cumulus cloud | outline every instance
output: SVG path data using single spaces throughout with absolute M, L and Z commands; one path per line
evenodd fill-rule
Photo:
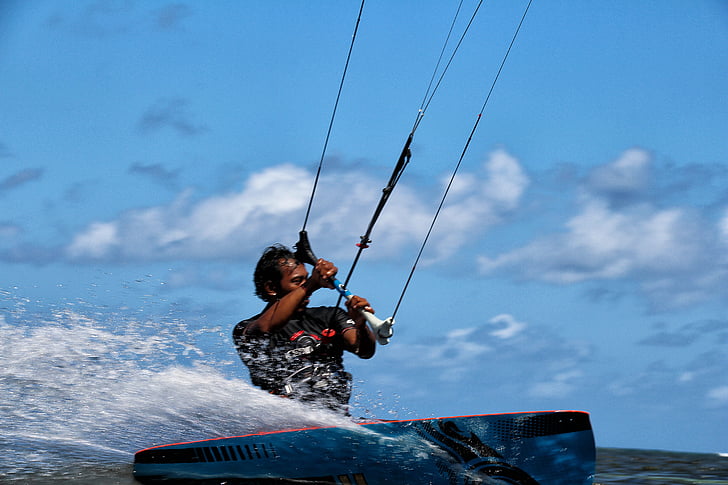
M 198 200 L 188 191 L 181 193 L 171 204 L 129 211 L 112 221 L 95 221 L 77 234 L 66 248 L 66 255 L 73 261 L 116 261 L 185 259 L 190 260 L 229 259 L 259 253 L 263 245 L 278 241 L 285 243 L 295 236 L 303 218 L 313 181 L 311 173 L 297 166 L 281 164 L 251 175 L 242 190 Z M 441 227 L 433 238 L 434 258 L 447 257 L 474 234 L 482 233 L 516 207 L 528 181 L 517 161 L 501 150 L 490 155 L 481 171 L 467 175 L 469 182 L 447 206 L 448 216 L 440 217 Z M 322 177 L 308 231 L 317 252 L 331 257 L 339 255 L 343 248 L 349 248 L 363 231 L 380 194 L 372 177 L 361 171 L 349 169 Z M 432 215 L 420 192 L 400 182 L 396 195 L 391 198 L 375 229 L 378 250 L 375 257 L 385 258 L 396 256 L 402 249 L 420 241 L 430 223 Z
M 489 335 L 502 339 L 507 339 L 512 338 L 522 332 L 526 328 L 526 324 L 518 321 L 511 315 L 507 314 L 500 314 L 489 320 L 489 323 L 501 327 L 496 330 L 491 331 Z
M 484 174 L 479 176 L 475 174 L 467 174 L 454 180 L 452 196 L 442 210 L 438 220 L 437 231 L 441 239 L 435 246 L 440 256 L 450 255 L 462 245 L 466 239 L 482 229 L 496 224 L 502 221 L 503 216 L 516 208 L 530 182 L 528 177 L 517 160 L 504 150 L 499 149 L 491 153 L 483 166 Z
M 483 274 L 506 270 L 519 277 L 561 284 L 570 284 L 588 281 L 635 280 L 653 302 L 666 301 L 673 305 L 690 304 L 724 292 L 728 285 L 728 261 L 726 257 L 725 220 L 712 221 L 697 208 L 686 206 L 663 207 L 640 198 L 640 194 L 649 183 L 649 156 L 640 150 L 629 150 L 613 162 L 594 170 L 584 185 L 578 199 L 578 212 L 566 221 L 561 232 L 542 236 L 523 246 L 493 257 L 481 256 L 478 260 Z
M 591 172 L 586 181 L 587 186 L 589 191 L 598 195 L 616 205 L 631 201 L 646 191 L 650 182 L 650 175 L 651 157 L 646 151 L 634 148 L 626 151 L 614 162 L 597 167 Z
M 591 345 L 562 336 L 552 327 L 538 324 L 532 325 L 520 321 L 511 314 L 500 314 L 472 326 L 453 329 L 439 335 L 430 336 L 413 343 L 402 344 L 399 340 L 397 353 L 382 353 L 378 358 L 378 364 L 388 368 L 412 369 L 437 381 L 439 385 L 460 385 L 466 381 L 470 386 L 491 385 L 497 389 L 507 388 L 534 397 L 564 397 L 575 391 L 582 383 L 583 373 L 580 369 L 592 358 L 593 350 Z M 497 372 L 489 372 L 490 367 L 497 368 Z
M 512 266 L 525 263 L 529 276 L 559 283 L 570 283 L 597 278 L 618 278 L 640 271 L 662 273 L 667 271 L 689 269 L 701 257 L 699 243 L 693 237 L 695 226 L 689 213 L 681 209 L 653 210 L 642 208 L 629 212 L 613 211 L 603 200 L 591 198 L 582 203 L 581 212 L 566 222 L 566 232 L 555 236 L 542 238 L 524 247 L 502 255 L 495 259 L 481 258 L 482 269 L 486 271 L 502 266 Z
M 477 238 L 494 225 L 502 223 L 508 215 L 518 207 L 530 180 L 517 159 L 504 150 L 500 149 L 490 153 L 478 171 L 462 173 L 455 179 L 434 227 L 423 265 L 449 258 L 464 244 Z M 435 196 L 422 194 L 431 192 L 418 187 L 407 187 L 400 182 L 385 211 L 380 218 L 375 231 L 376 239 L 387 242 L 385 247 L 378 247 L 378 251 L 390 256 L 400 250 L 404 244 L 420 244 L 432 221 L 436 208 L 433 200 L 440 198 L 448 181 L 444 179 Z M 374 207 L 375 201 L 380 196 L 368 187 L 362 187 L 365 197 L 372 199 L 360 205 Z
M 107 254 L 109 249 L 119 244 L 118 229 L 118 225 L 113 223 L 92 223 L 85 232 L 77 236 L 69 248 L 70 255 L 74 257 L 82 252 L 86 258 L 95 259 L 101 258 Z
M 422 355 L 431 366 L 439 368 L 439 379 L 443 381 L 450 381 L 454 379 L 458 379 L 467 374 L 473 363 L 486 354 L 494 351 L 493 347 L 475 334 L 480 330 L 472 327 L 463 329 L 456 329 L 447 333 L 442 339 L 437 339 L 437 345 L 427 346 L 417 346 L 423 353 Z
M 584 372 L 576 368 L 571 370 L 557 373 L 548 380 L 534 383 L 529 390 L 529 394 L 533 397 L 542 398 L 556 398 L 566 396 L 570 394 L 577 388 L 581 378 L 584 376 Z
M 299 214 L 310 188 L 310 177 L 304 170 L 288 165 L 268 169 L 251 177 L 241 192 L 212 197 L 194 202 L 190 191 L 183 192 L 170 205 L 128 211 L 114 221 L 93 223 L 73 238 L 66 251 L 69 258 L 76 261 L 91 260 L 145 260 L 190 259 L 225 259 L 243 254 L 253 246 L 261 243 L 261 233 L 274 240 L 282 235 L 281 227 L 294 227 L 292 216 Z

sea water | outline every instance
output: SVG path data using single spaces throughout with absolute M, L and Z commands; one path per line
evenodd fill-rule
M 232 363 L 203 350 L 199 342 L 211 336 L 227 344 L 227 329 L 198 327 L 192 330 L 182 319 L 169 315 L 147 316 L 85 305 L 44 306 L 5 293 L 0 315 L 0 483 L 132 484 L 133 452 L 154 445 L 299 427 L 349 424 L 344 418 L 269 395 L 249 385 L 247 381 L 224 372 Z M 635 450 L 598 449 L 596 484 L 728 484 L 728 456 Z
M 159 444 L 301 427 L 350 424 L 344 417 L 270 395 L 253 387 L 241 378 L 223 374 L 232 363 L 202 350 L 199 342 L 212 335 L 231 347 L 226 328 L 190 329 L 181 319 L 165 316 L 147 319 L 131 313 L 78 305 L 44 306 L 29 300 L 10 298 L 6 291 L 0 314 L 0 483 L 35 483 L 132 483 L 131 468 L 134 451 Z

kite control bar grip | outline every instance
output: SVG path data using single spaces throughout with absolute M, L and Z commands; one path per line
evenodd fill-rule
M 316 257 L 311 248 L 306 231 L 303 230 L 299 232 L 299 238 L 298 242 L 294 245 L 295 251 L 295 257 L 299 262 L 309 264 L 315 266 L 318 258 Z
M 371 313 L 364 310 L 360 310 L 376 337 L 379 344 L 384 345 L 388 344 L 393 334 L 392 328 L 394 321 L 392 317 L 382 320 L 378 318 Z M 295 254 L 297 261 L 315 266 L 317 259 L 311 248 L 306 231 L 303 230 L 299 232 L 299 240 L 295 246 Z M 353 296 L 350 291 L 346 289 L 340 281 L 334 278 L 332 282 L 335 288 L 342 296 L 348 300 Z
M 379 344 L 384 345 L 388 344 L 393 334 L 392 326 L 394 325 L 394 321 L 392 317 L 382 320 L 366 310 L 360 309 L 360 311 L 366 320 L 376 337 Z M 344 287 L 344 286 L 339 280 L 334 278 L 332 282 L 335 288 L 342 296 L 348 300 L 352 298 L 352 293 Z

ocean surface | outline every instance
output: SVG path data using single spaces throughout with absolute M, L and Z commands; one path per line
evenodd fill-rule
M 343 417 L 313 410 L 294 401 L 277 398 L 256 389 L 225 369 L 241 365 L 234 359 L 228 361 L 206 348 L 206 341 L 226 341 L 227 329 L 191 327 L 173 314 L 151 319 L 128 312 L 113 313 L 105 309 L 66 304 L 37 311 L 29 301 L 9 297 L 0 309 L 0 484 L 132 484 L 133 452 L 153 445 L 299 427 L 347 424 Z M 599 448 L 595 484 L 716 484 L 728 484 L 728 458 L 717 455 Z M 373 413 L 369 417 L 384 417 L 376 402 L 363 404 Z M 414 416 L 394 416 L 404 419 Z
M 594 481 L 594 485 L 686 485 L 690 484 L 713 485 L 728 485 L 728 457 L 722 457 L 716 454 L 697 454 L 660 451 L 598 448 L 597 473 Z M 0 478 L 0 483 L 101 485 L 108 484 L 130 485 L 138 484 L 132 477 L 131 456 L 107 461 L 97 461 L 81 453 L 73 454 L 70 449 L 68 456 L 71 465 L 47 467 L 40 462 L 36 462 L 36 469 L 27 468 L 21 472 L 6 474 Z

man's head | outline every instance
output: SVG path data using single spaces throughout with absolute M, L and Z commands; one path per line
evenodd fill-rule
M 256 266 L 254 277 L 255 292 L 258 297 L 267 302 L 272 302 L 283 296 L 294 286 L 299 286 L 305 282 L 308 275 L 303 264 L 297 261 L 293 252 L 288 248 L 280 244 L 276 244 L 265 249 Z

